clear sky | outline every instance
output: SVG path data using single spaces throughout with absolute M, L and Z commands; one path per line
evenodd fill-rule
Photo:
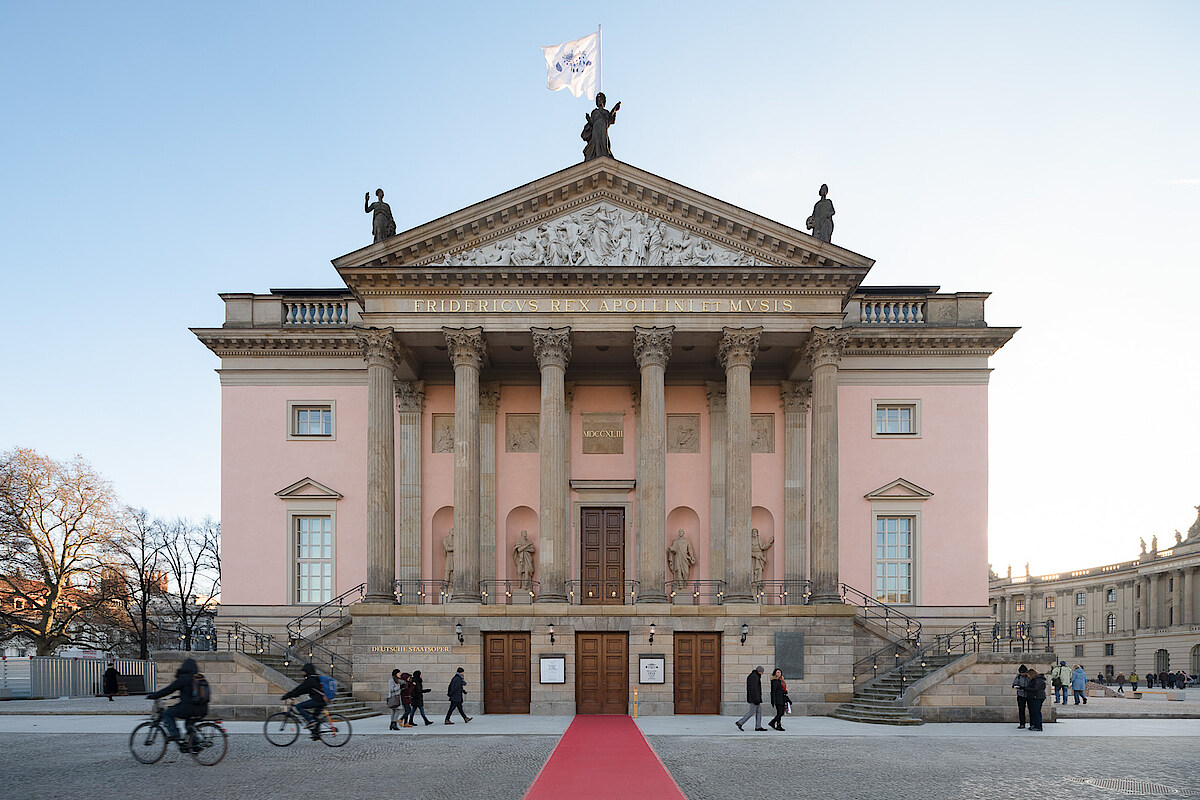
M 0 316 L 6 389 L 0 393 L 0 450 L 21 443 L 60 458 L 80 452 L 111 478 L 126 501 L 165 516 L 219 514 L 218 361 L 187 330 L 223 322 L 219 292 L 339 285 L 329 260 L 370 243 L 362 193 L 383 186 L 401 231 L 578 162 L 585 100 L 547 91 L 540 48 L 604 27 L 604 90 L 623 110 L 611 136 L 617 158 L 800 229 L 824 181 L 837 208 L 835 242 L 877 260 L 868 284 L 940 284 L 944 291 L 990 291 L 988 321 L 1023 329 L 992 361 L 990 560 L 1039 573 L 1134 559 L 1139 536 L 1168 545 L 1176 528 L 1187 531 L 1200 501 L 1200 312 L 1200 102 L 1200 4 L 1188 2 L 970 3 L 316 3 L 0 3 L 0 263 L 8 289 Z

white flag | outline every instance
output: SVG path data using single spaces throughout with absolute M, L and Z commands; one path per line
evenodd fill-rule
M 600 35 L 598 31 L 580 39 L 542 48 L 546 59 L 547 67 L 547 88 L 551 90 L 569 89 L 576 98 L 586 94 L 589 100 L 594 100 L 598 89 L 600 68 Z

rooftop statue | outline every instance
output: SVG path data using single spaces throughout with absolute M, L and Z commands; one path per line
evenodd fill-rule
M 606 97 L 601 91 L 595 96 L 596 108 L 584 117 L 587 121 L 581 133 L 581 138 L 587 143 L 583 151 L 585 161 L 600 157 L 612 157 L 608 128 L 615 123 L 616 115 L 621 105 L 619 101 L 610 111 L 605 109 Z
M 364 213 L 373 213 L 372 228 L 375 244 L 396 235 L 396 225 L 389 205 L 383 201 L 384 193 L 381 188 L 376 190 L 377 202 L 369 203 L 370 193 L 365 193 L 364 202 Z
M 828 189 L 827 185 L 822 184 L 819 191 L 820 199 L 815 205 L 811 216 L 807 218 L 805 225 L 808 230 L 812 231 L 812 236 L 822 241 L 831 242 L 831 238 L 834 228 L 832 217 L 835 213 L 834 205 L 827 199 Z
M 1197 518 L 1189 528 L 1186 541 L 1200 541 L 1200 506 L 1196 506 L 1195 509 L 1197 512 Z

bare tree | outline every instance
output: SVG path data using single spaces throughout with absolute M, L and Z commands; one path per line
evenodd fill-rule
M 101 566 L 121 531 L 119 508 L 109 482 L 80 456 L 60 462 L 26 448 L 16 448 L 0 456 L 0 550 L 5 565 L 0 570 L 0 592 L 8 602 L 0 603 L 0 627 L 33 643 L 38 655 L 52 655 L 59 647 L 70 644 L 93 646 L 96 642 L 89 621 L 108 600 L 102 587 Z
M 151 520 L 144 509 L 128 509 L 123 530 L 116 544 L 112 569 L 118 585 L 108 593 L 114 597 L 123 617 L 121 623 L 130 633 L 141 659 L 148 659 L 152 636 L 159 624 L 155 608 L 162 604 L 168 587 L 163 555 L 166 527 L 160 520 Z
M 197 524 L 181 518 L 166 526 L 161 551 L 162 562 L 167 573 L 169 586 L 163 597 L 176 623 L 182 643 L 182 649 L 191 650 L 193 636 L 200 623 L 213 615 L 219 601 L 220 581 L 220 525 L 208 518 Z

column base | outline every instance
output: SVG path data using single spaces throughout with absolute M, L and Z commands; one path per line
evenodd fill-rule
M 639 592 L 636 599 L 637 603 L 669 603 L 668 595 L 664 592 Z
M 534 604 L 553 603 L 568 603 L 568 598 L 566 594 L 543 593 L 538 595 Z
M 748 603 L 755 604 L 758 602 L 756 597 L 752 594 L 731 594 L 727 592 L 723 599 L 724 604 L 739 603 Z
M 814 605 L 823 604 L 844 604 L 844 600 L 840 593 L 836 591 L 832 593 L 815 593 L 811 595 L 810 604 Z
M 364 595 L 362 602 L 367 603 L 393 604 L 397 604 L 397 599 L 393 593 L 370 593 Z

